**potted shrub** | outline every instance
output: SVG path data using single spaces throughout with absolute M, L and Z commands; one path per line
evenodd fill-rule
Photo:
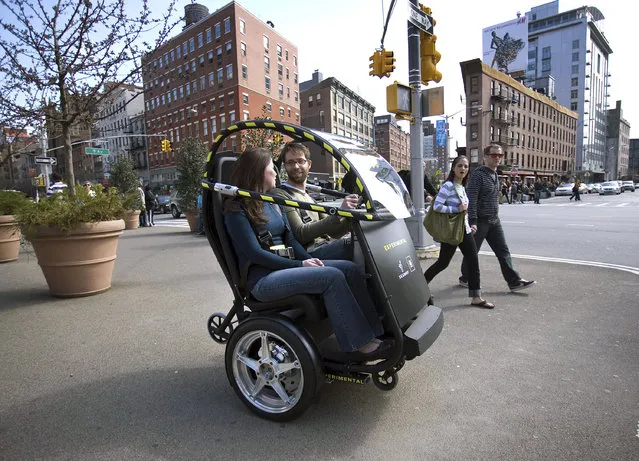
M 187 137 L 180 144 L 176 151 L 176 164 L 177 178 L 175 183 L 175 187 L 179 201 L 180 209 L 185 213 L 191 232 L 195 232 L 197 229 L 196 218 L 199 211 L 197 206 L 198 196 L 201 192 L 201 179 L 205 168 L 207 153 L 206 145 L 198 139 L 191 137 Z
M 23 227 L 24 235 L 32 244 L 50 291 L 54 296 L 67 297 L 87 296 L 103 292 L 110 288 L 113 269 L 115 262 L 118 239 L 124 228 L 123 218 L 125 211 L 120 193 L 114 188 L 104 190 L 100 187 L 94 187 L 95 195 L 78 186 L 74 197 L 69 189 L 35 203 L 31 203 L 17 212 L 16 219 Z
M 21 233 L 20 228 L 14 216 L 19 210 L 30 203 L 21 192 L 2 190 L 0 193 L 0 263 L 15 261 L 18 257 Z
M 120 192 L 126 211 L 124 218 L 126 229 L 137 229 L 139 226 L 139 216 L 143 207 L 138 190 L 140 184 L 134 168 L 134 164 L 132 160 L 123 156 L 118 156 L 115 161 L 111 164 L 110 173 L 110 184 Z

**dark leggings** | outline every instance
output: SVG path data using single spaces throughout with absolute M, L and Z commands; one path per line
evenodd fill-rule
M 427 282 L 430 283 L 434 278 L 438 274 L 442 271 L 447 268 L 454 255 L 458 246 L 468 265 L 468 275 L 469 297 L 481 297 L 480 276 L 478 254 L 474 238 L 472 233 L 466 233 L 462 242 L 457 246 L 441 242 L 439 257 L 437 261 L 428 268 L 424 274 Z

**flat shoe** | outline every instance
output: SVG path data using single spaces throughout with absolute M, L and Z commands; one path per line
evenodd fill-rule
M 494 304 L 489 302 L 485 300 L 482 301 L 478 303 L 475 303 L 471 302 L 471 306 L 480 307 L 489 309 L 493 309 L 495 306 Z

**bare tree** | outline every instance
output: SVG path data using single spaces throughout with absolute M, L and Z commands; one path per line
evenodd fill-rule
M 39 126 L 46 114 L 61 130 L 68 184 L 73 195 L 75 188 L 71 142 L 71 127 L 74 122 L 90 120 L 97 104 L 117 89 L 118 84 L 133 84 L 141 82 L 141 56 L 151 52 L 164 42 L 178 21 L 171 21 L 175 0 L 170 1 L 163 13 L 152 13 L 147 0 L 136 2 L 140 12 L 130 15 L 124 6 L 135 3 L 119 0 L 0 0 L 4 11 L 0 23 L 0 125 Z M 146 36 L 153 36 L 153 40 L 145 41 Z
M 274 159 L 278 157 L 281 149 L 284 143 L 284 138 L 279 132 L 266 128 L 259 128 L 247 130 L 244 136 L 244 147 L 247 149 L 253 147 L 262 147 L 270 150 Z M 261 120 L 268 121 L 272 119 L 267 114 L 267 107 L 263 105 L 261 116 L 255 118 L 254 120 Z

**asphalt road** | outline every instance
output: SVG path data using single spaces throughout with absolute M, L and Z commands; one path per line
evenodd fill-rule
M 636 275 L 616 270 L 517 259 L 518 270 L 538 280 L 539 286 L 519 294 L 508 294 L 494 257 L 481 256 L 484 295 L 498 305 L 493 312 L 469 307 L 466 290 L 455 286 L 459 257 L 431 285 L 436 302 L 445 312 L 445 328 L 428 353 L 401 369 L 399 386 L 387 394 L 373 387 L 342 384 L 324 385 L 318 400 L 299 420 L 282 425 L 258 419 L 246 410 L 230 388 L 223 367 L 224 348 L 210 340 L 204 324 L 211 313 L 230 309 L 231 293 L 205 239 L 186 232 L 185 228 L 161 226 L 126 232 L 120 241 L 112 289 L 98 296 L 66 300 L 50 298 L 34 256 L 23 253 L 18 261 L 0 267 L 0 460 L 271 460 L 294 459 L 341 460 L 639 460 L 639 359 L 639 299 Z
M 639 267 L 639 192 L 627 192 L 614 196 L 601 196 L 594 194 L 582 195 L 582 202 L 569 201 L 569 197 L 555 197 L 541 201 L 539 206 L 531 202 L 511 205 L 505 204 L 500 207 L 500 215 L 511 252 L 517 254 L 562 258 L 610 263 L 635 267 Z M 489 250 L 487 245 L 481 250 Z

